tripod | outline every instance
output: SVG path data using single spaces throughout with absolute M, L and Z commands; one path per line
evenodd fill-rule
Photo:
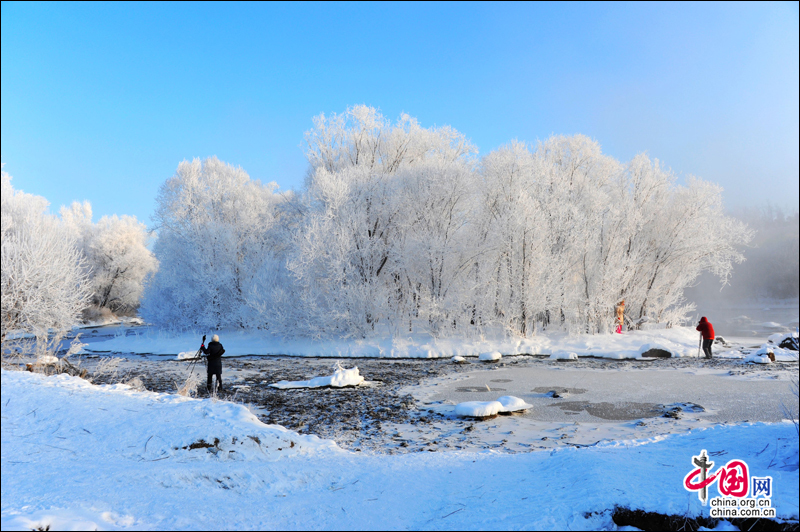
M 198 360 L 202 359 L 201 351 L 202 353 L 202 346 L 198 350 L 190 366 L 190 376 L 193 375 L 193 372 L 196 364 Z M 202 340 L 201 344 L 204 345 L 206 337 L 204 334 Z

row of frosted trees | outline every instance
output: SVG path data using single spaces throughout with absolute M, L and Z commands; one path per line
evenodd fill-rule
M 306 136 L 309 173 L 302 193 L 278 193 L 276 185 L 251 180 L 245 172 L 213 158 L 181 163 L 175 175 L 164 183 L 158 196 L 156 220 L 159 235 L 154 249 L 161 267 L 145 295 L 142 312 L 149 321 L 179 327 L 235 327 L 264 329 L 284 336 L 343 337 L 478 334 L 500 329 L 522 336 L 549 328 L 595 333 L 611 329 L 615 304 L 625 298 L 630 321 L 676 323 L 689 311 L 682 292 L 705 270 L 726 281 L 733 264 L 743 259 L 736 247 L 752 238 L 746 226 L 724 215 L 719 186 L 690 177 L 680 186 L 672 173 L 642 154 L 625 165 L 602 153 L 596 142 L 582 135 L 552 137 L 532 147 L 515 141 L 479 159 L 465 136 L 449 127 L 424 128 L 405 114 L 393 125 L 371 107 L 357 106 L 340 115 L 318 116 Z
M 33 337 L 39 350 L 56 346 L 66 330 L 74 326 L 89 309 L 92 316 L 105 309 L 109 312 L 133 312 L 138 308 L 144 284 L 157 267 L 156 259 L 147 247 L 149 234 L 145 226 L 132 217 L 104 216 L 96 223 L 92 223 L 91 207 L 88 202 L 61 209 L 60 217 L 49 213 L 49 204 L 45 198 L 14 189 L 9 174 L 2 170 L 2 226 L 1 230 L 2 270 L 1 338 L 4 352 L 13 349 L 19 338 Z

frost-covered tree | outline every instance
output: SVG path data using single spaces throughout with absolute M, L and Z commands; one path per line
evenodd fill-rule
M 612 311 L 617 301 L 626 298 L 630 318 L 672 322 L 691 310 L 683 305 L 683 291 L 703 270 L 712 271 L 724 281 L 733 262 L 742 260 L 734 246 L 751 238 L 746 227 L 721 213 L 721 190 L 691 177 L 686 187 L 675 186 L 675 177 L 642 154 L 625 166 L 602 154 L 598 144 L 584 136 L 554 137 L 540 144 L 534 152 L 517 142 L 487 155 L 482 163 L 484 198 L 490 218 L 482 230 L 495 245 L 485 247 L 491 269 L 486 285 L 493 288 L 481 313 L 486 321 L 494 320 L 517 334 L 527 334 L 532 328 L 554 324 L 578 331 L 603 332 L 613 324 Z
M 155 218 L 158 237 L 153 248 L 161 267 L 146 291 L 141 310 L 142 316 L 154 322 L 180 327 L 197 325 L 211 327 L 253 325 L 253 306 L 249 300 L 258 290 L 253 283 L 265 282 L 264 271 L 275 258 L 275 252 L 280 249 L 271 232 L 278 219 L 279 207 L 285 197 L 274 192 L 277 187 L 273 182 L 267 185 L 251 180 L 244 170 L 224 163 L 213 157 L 202 161 L 197 159 L 180 163 L 174 176 L 163 184 L 158 194 Z
M 42 197 L 25 193 L 12 187 L 10 175 L 2 171 L 2 335 L 4 352 L 7 334 L 12 331 L 33 334 L 39 343 L 46 343 L 49 331 L 53 330 L 59 334 L 77 322 L 80 314 L 87 302 L 89 294 L 88 281 L 84 268 L 84 260 L 76 240 L 76 236 L 55 217 L 47 212 L 48 202 Z
M 92 304 L 97 308 L 107 308 L 115 312 L 129 312 L 138 308 L 145 282 L 157 270 L 157 261 L 148 247 L 149 234 L 145 225 L 139 222 L 133 216 L 103 216 L 96 225 L 91 222 L 92 214 L 90 202 L 74 203 L 68 208 L 62 206 L 61 215 L 63 221 L 78 237 L 79 245 L 85 256 L 92 294 Z
M 449 127 L 425 129 L 405 114 L 394 126 L 373 108 L 358 105 L 328 119 L 322 114 L 314 120 L 315 128 L 307 133 L 307 156 L 311 166 L 307 183 L 305 217 L 295 236 L 288 265 L 297 286 L 303 313 L 292 320 L 316 335 L 366 336 L 376 330 L 392 333 L 413 328 L 413 321 L 438 330 L 448 314 L 442 312 L 442 299 L 452 294 L 453 274 L 463 268 L 456 256 L 466 249 L 456 242 L 465 231 L 464 217 L 470 212 L 468 201 L 474 190 L 471 156 L 476 150 L 462 135 Z
M 614 307 L 625 298 L 629 320 L 637 324 L 648 320 L 675 323 L 689 311 L 682 292 L 705 270 L 725 281 L 733 263 L 743 259 L 735 247 L 751 238 L 747 228 L 723 214 L 719 187 L 690 177 L 681 187 L 672 173 L 642 154 L 625 165 L 602 153 L 599 143 L 582 135 L 554 136 L 532 147 L 516 141 L 476 160 L 475 149 L 462 134 L 449 127 L 424 128 L 406 114 L 393 124 L 372 107 L 354 106 L 342 114 L 318 115 L 306 137 L 309 169 L 303 193 L 283 196 L 249 179 L 243 171 L 213 159 L 181 163 L 175 176 L 162 187 L 158 202 L 159 239 L 155 248 L 162 267 L 147 295 L 144 310 L 151 319 L 169 324 L 258 326 L 286 336 L 349 337 L 427 333 L 435 336 L 481 334 L 491 328 L 526 337 L 545 327 L 592 333 L 607 331 L 614 323 Z
M 633 317 L 646 317 L 658 321 L 674 321 L 693 308 L 682 307 L 684 290 L 704 271 L 708 271 L 726 283 L 734 264 L 745 260 L 737 247 L 750 241 L 754 234 L 746 225 L 724 214 L 721 195 L 722 187 L 690 176 L 686 186 L 674 186 L 674 176 L 659 169 L 657 161 L 648 171 L 649 160 L 643 159 L 645 172 L 649 171 L 657 175 L 653 179 L 669 189 L 661 201 L 641 201 L 637 207 L 641 211 L 657 211 L 645 216 L 650 219 L 630 240 L 635 257 L 631 269 L 634 273 L 626 291 L 632 294 L 633 307 L 629 309 Z

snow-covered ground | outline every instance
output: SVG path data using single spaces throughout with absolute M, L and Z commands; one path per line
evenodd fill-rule
M 745 459 L 753 476 L 772 476 L 774 483 L 773 503 L 779 518 L 798 519 L 798 436 L 781 407 L 782 402 L 796 419 L 798 398 L 789 392 L 789 379 L 797 374 L 797 352 L 776 348 L 777 336 L 741 339 L 726 347 L 715 345 L 715 361 L 697 359 L 697 332 L 689 327 L 590 336 L 540 335 L 532 339 L 434 340 L 425 337 L 361 341 L 291 341 L 238 332 L 219 332 L 227 357 L 240 357 L 225 364 L 225 382 L 233 389 L 275 383 L 310 385 L 316 375 L 333 382 L 329 361 L 305 358 L 283 362 L 258 355 L 280 354 L 313 357 L 427 358 L 431 361 L 350 361 L 345 367 L 420 364 L 453 368 L 452 372 L 420 370 L 425 379 L 398 392 L 414 396 L 421 418 L 383 419 L 375 433 L 381 443 L 353 453 L 331 441 L 262 423 L 264 412 L 228 402 L 135 390 L 125 385 L 97 386 L 70 376 L 45 377 L 25 372 L 2 371 L 2 529 L 177 529 L 264 528 L 298 529 L 385 528 L 470 529 L 482 528 L 613 529 L 612 508 L 625 507 L 666 514 L 708 516 L 708 510 L 681 483 L 702 448 L 720 460 Z M 176 355 L 196 352 L 200 335 L 167 333 L 146 327 L 119 325 L 81 330 L 89 369 L 110 354 L 126 356 L 124 365 L 179 378 L 190 367 Z M 524 412 L 483 421 L 463 420 L 457 414 L 457 403 L 495 401 L 511 395 L 531 406 Z M 294 394 L 322 392 L 287 389 L 272 407 L 311 398 Z M 392 387 L 385 378 L 373 387 L 354 387 L 351 392 L 372 395 Z M 372 380 L 371 371 L 341 370 L 347 381 Z M 671 352 L 673 359 L 651 359 L 641 355 L 653 347 Z M 777 364 L 749 364 L 747 357 L 762 359 L 769 349 L 775 354 Z M 496 352 L 504 356 L 495 362 L 479 362 L 479 355 Z M 466 365 L 449 362 L 452 356 L 465 356 Z M 325 409 L 325 395 L 312 399 Z
M 773 477 L 772 504 L 780 518 L 798 519 L 798 438 L 790 422 L 720 425 L 680 434 L 602 442 L 590 447 L 515 454 L 446 452 L 393 455 L 348 453 L 331 442 L 262 424 L 242 406 L 206 399 L 200 400 L 132 390 L 125 386 L 94 386 L 71 376 L 52 377 L 2 370 L 2 530 L 48 527 L 52 529 L 375 529 L 394 528 L 457 529 L 587 529 L 614 528 L 610 511 L 616 506 L 670 514 L 708 515 L 695 494 L 683 489 L 683 478 L 693 467 L 690 460 L 703 449 L 719 460 L 745 459 L 752 475 Z

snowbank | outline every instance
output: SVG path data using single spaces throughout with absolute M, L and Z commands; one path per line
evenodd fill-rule
M 364 382 L 364 378 L 360 375 L 357 367 L 347 369 L 339 368 L 330 376 L 315 377 L 307 381 L 281 381 L 277 383 L 270 384 L 270 387 L 281 389 L 312 388 L 329 387 L 337 387 L 356 386 Z
M 561 351 L 557 351 L 550 355 L 550 359 L 557 360 L 578 360 L 578 353 Z
M 68 478 L 70 465 L 80 456 L 90 460 L 108 455 L 122 460 L 277 460 L 284 456 L 302 453 L 338 450 L 335 443 L 312 436 L 304 436 L 276 425 L 267 425 L 259 421 L 245 406 L 208 399 L 193 399 L 175 395 L 151 392 L 139 392 L 124 384 L 108 385 L 94 385 L 82 379 L 64 374 L 48 377 L 36 373 L 2 370 L 2 398 L 14 398 L 3 405 L 3 416 L 13 420 L 35 409 L 40 432 L 29 436 L 25 444 L 32 447 L 58 445 L 70 448 L 73 454 L 63 465 L 65 471 L 62 478 Z M 68 412 L 84 412 L 80 415 L 72 415 Z
M 263 334 L 238 331 L 218 332 L 226 351 L 225 357 L 253 355 L 278 355 L 346 358 L 358 357 L 373 358 L 470 358 L 481 352 L 480 360 L 498 360 L 497 356 L 530 355 L 556 355 L 555 360 L 563 353 L 573 353 L 579 357 L 591 357 L 617 359 L 641 359 L 649 349 L 660 349 L 670 353 L 672 357 L 698 357 L 698 334 L 693 327 L 677 327 L 670 329 L 659 329 L 627 332 L 623 334 L 572 335 L 562 334 L 543 334 L 530 338 L 509 338 L 499 333 L 494 336 L 488 335 L 482 339 L 459 338 L 435 339 L 422 335 L 412 337 L 356 340 L 340 340 L 282 339 Z M 85 353 L 132 353 L 192 357 L 203 333 L 170 333 L 158 330 L 137 330 L 137 335 L 125 336 L 124 329 L 118 336 L 104 341 L 95 341 L 83 348 Z M 743 358 L 742 354 L 731 350 L 727 356 L 731 358 Z M 785 351 L 794 354 L 792 359 L 796 360 L 797 352 Z
M 47 377 L 3 370 L 2 375 L 2 499 L 1 530 L 126 529 L 130 530 L 241 529 L 563 529 L 616 529 L 609 512 L 616 506 L 671 515 L 708 516 L 709 508 L 683 488 L 683 478 L 693 467 L 691 460 L 700 450 L 719 451 L 723 459 L 745 459 L 751 476 L 772 476 L 772 504 L 780 519 L 798 519 L 798 440 L 792 422 L 727 425 L 677 434 L 621 441 L 603 441 L 589 447 L 514 454 L 487 452 L 433 452 L 392 455 L 344 452 L 331 442 L 260 423 L 243 406 L 132 390 L 126 386 L 95 386 L 70 376 Z

